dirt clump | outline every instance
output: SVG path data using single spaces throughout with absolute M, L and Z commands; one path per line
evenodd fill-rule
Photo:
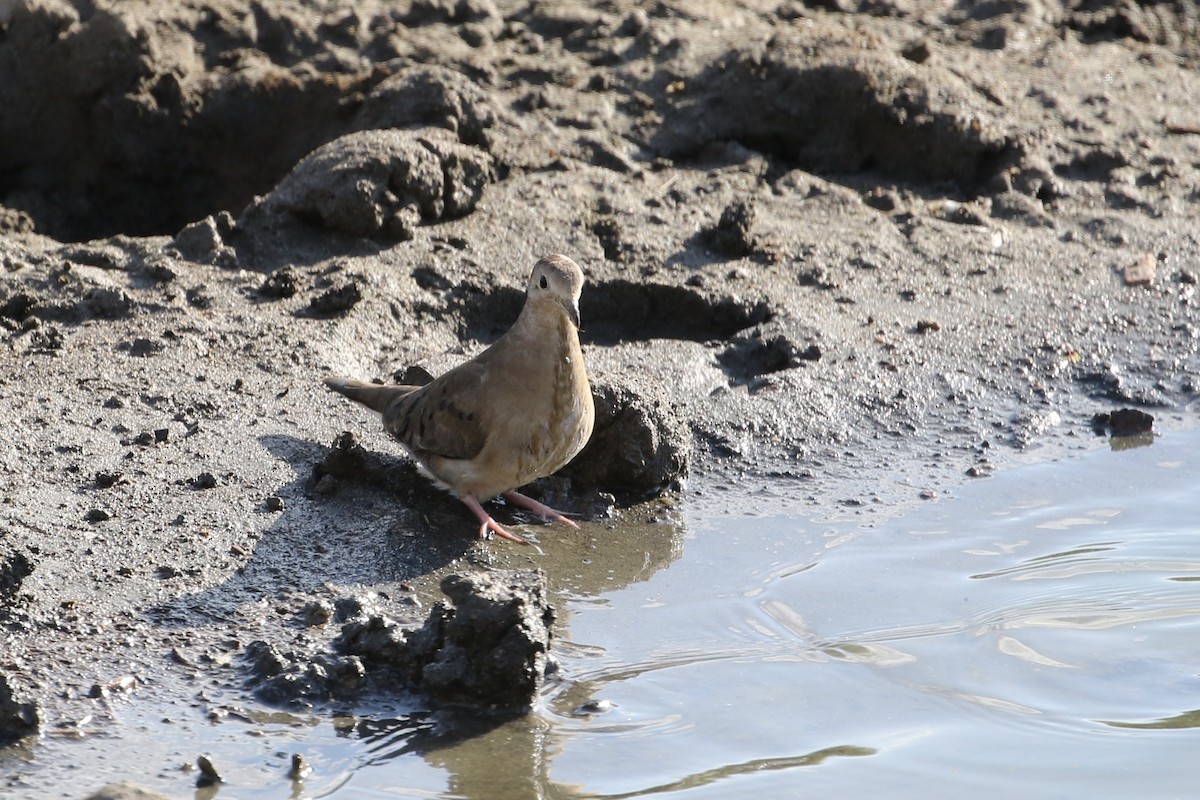
M 0 5 L 0 108 L 23 110 L 0 116 L 0 399 L 8 417 L 0 453 L 0 624 L 4 625 L 0 718 L 10 739 L 90 716 L 101 701 L 68 690 L 144 674 L 163 696 L 193 697 L 196 674 L 233 693 L 248 690 L 216 666 L 253 650 L 255 689 L 316 703 L 361 693 L 386 642 L 431 641 L 402 673 L 460 703 L 526 704 L 548 662 L 555 592 L 529 577 L 487 578 L 484 569 L 543 569 L 548 587 L 567 574 L 600 592 L 617 588 L 605 570 L 619 563 L 626 583 L 670 563 L 685 537 L 647 534 L 633 519 L 651 498 L 685 499 L 693 513 L 725 513 L 729 487 L 788 509 L 870 494 L 861 514 L 890 513 L 1043 449 L 1070 449 L 1099 413 L 1152 410 L 1157 431 L 1193 417 L 1200 384 L 1196 201 L 1200 196 L 1200 124 L 1193 95 L 1200 48 L 1194 9 L 1184 3 L 739 2 L 366 2 L 318 9 L 303 0 L 43 1 Z M 598 406 L 595 437 L 574 463 L 530 492 L 582 514 L 580 531 L 536 527 L 538 520 L 497 504 L 502 523 L 522 526 L 540 549 L 482 543 L 462 506 L 422 478 L 366 412 L 332 402 L 319 381 L 327 373 L 389 381 L 442 373 L 486 347 L 516 319 L 531 263 L 559 251 L 584 267 L 581 338 Z M 504 632 L 471 651 L 475 607 L 519 641 L 498 685 L 480 665 L 509 652 Z M 337 602 L 355 593 L 413 599 L 412 614 L 353 612 Z M 331 629 L 363 617 L 355 638 L 380 647 L 319 652 Z M 455 607 L 420 615 L 447 578 Z M 149 680 L 122 691 L 136 702 Z

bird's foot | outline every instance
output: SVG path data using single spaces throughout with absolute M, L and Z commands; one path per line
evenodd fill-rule
M 481 524 L 478 535 L 480 539 L 487 539 L 489 532 L 493 532 L 501 537 L 520 544 L 530 544 L 527 540 L 509 532 L 493 519 L 483 508 L 477 499 L 469 496 L 464 496 L 459 499 L 473 512 Z
M 565 516 L 563 512 L 558 511 L 542 503 L 515 491 L 510 491 L 502 495 L 508 502 L 532 512 L 542 517 L 564 523 L 574 528 L 578 528 L 577 524 Z

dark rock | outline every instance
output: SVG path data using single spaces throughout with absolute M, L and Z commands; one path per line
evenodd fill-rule
M 687 475 L 691 449 L 690 433 L 685 423 L 661 400 L 651 400 L 627 387 L 593 382 L 593 389 L 596 417 L 592 437 L 582 452 L 558 473 L 582 489 L 597 488 L 632 497 L 652 496 L 679 486 Z
M 372 670 L 384 669 L 391 672 L 391 678 L 400 684 L 413 685 L 419 680 L 421 667 L 431 658 L 438 648 L 442 639 L 442 625 L 447 612 L 444 604 L 436 604 L 423 626 L 415 631 L 407 629 L 398 622 L 378 613 L 363 617 L 355 617 L 343 625 L 342 632 L 335 641 L 335 647 L 341 652 L 361 658 Z
M 125 483 L 122 474 L 117 472 L 100 471 L 96 473 L 94 480 L 94 484 L 97 489 L 107 489 L 120 483 Z
M 268 275 L 258 289 L 258 293 L 266 297 L 280 299 L 292 297 L 299 291 L 299 278 L 295 270 L 290 267 L 281 267 Z
M 0 316 L 18 322 L 25 320 L 37 305 L 37 299 L 25 291 L 18 291 L 6 297 L 0 305 Z
M 0 672 L 0 744 L 7 744 L 28 736 L 36 734 L 41 723 L 41 712 L 38 704 L 31 694 L 19 687 L 12 676 L 4 672 Z
M 453 605 L 436 603 L 421 628 L 405 630 L 399 623 L 379 614 L 355 618 L 345 624 L 334 645 L 341 652 L 361 659 L 371 680 L 378 685 L 391 685 L 419 690 L 436 703 L 508 711 L 526 710 L 540 688 L 548 662 L 554 612 L 548 602 L 544 575 L 541 571 L 499 570 L 446 576 L 440 586 Z
M 199 773 L 196 782 L 196 786 L 200 788 L 208 787 L 220 784 L 223 780 L 216 767 L 207 756 L 202 755 L 197 758 L 197 765 Z
M 188 481 L 191 488 L 198 490 L 207 490 L 212 489 L 218 486 L 217 478 L 210 472 L 203 472 Z
M 619 262 L 624 260 L 627 247 L 622 240 L 619 224 L 614 217 L 606 216 L 594 221 L 591 226 L 591 231 L 596 237 L 603 250 L 606 260 Z
M 320 490 L 320 484 L 324 481 L 330 482 L 330 489 L 335 489 L 338 481 L 345 480 L 350 483 L 369 483 L 377 485 L 384 485 L 388 483 L 388 465 L 384 457 L 378 453 L 364 449 L 355 435 L 347 431 L 338 435 L 322 460 L 313 465 L 311 480 L 313 486 Z
M 455 606 L 444 622 L 442 646 L 421 672 L 421 688 L 430 696 L 443 702 L 513 710 L 527 708 L 541 687 L 549 653 L 554 612 L 548 601 L 544 575 L 541 571 L 505 571 L 449 575 L 439 585 Z
M 932 50 L 928 41 L 923 39 L 909 44 L 902 49 L 901 54 L 904 58 L 918 64 L 923 64 L 929 60 L 932 55 Z
M 346 313 L 362 300 L 362 292 L 358 282 L 350 281 L 340 286 L 330 289 L 315 297 L 310 301 L 309 308 L 312 313 L 321 316 L 333 316 Z
M 1145 435 L 1151 433 L 1153 429 L 1154 418 L 1151 414 L 1132 408 L 1122 408 L 1115 411 L 1095 414 L 1092 420 L 1093 429 L 1099 433 L 1110 432 L 1113 437 Z
M 97 523 L 106 521 L 111 519 L 111 514 L 101 509 L 95 508 L 85 512 L 85 519 L 90 523 Z
M 393 379 L 398 385 L 423 386 L 433 381 L 435 377 L 422 367 L 418 365 L 409 365 L 409 366 L 394 373 Z
M 717 224 L 703 231 L 703 239 L 715 252 L 730 258 L 739 258 L 752 254 L 755 250 L 755 243 L 750 231 L 754 221 L 754 207 L 749 201 L 739 199 L 729 204 L 723 211 Z
M 27 553 L 17 550 L 0 552 L 0 617 L 4 616 L 4 607 L 13 603 L 20 591 L 23 581 L 33 572 L 34 564 Z

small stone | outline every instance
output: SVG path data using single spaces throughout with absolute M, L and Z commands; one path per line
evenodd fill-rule
M 605 713 L 612 710 L 614 704 L 610 701 L 606 699 L 593 699 L 578 706 L 573 712 L 573 716 L 590 716 Z
M 97 489 L 107 489 L 123 481 L 121 473 L 113 472 L 106 472 L 102 471 L 97 473 L 94 478 L 94 484 Z
M 299 290 L 299 279 L 295 271 L 289 267 L 282 267 L 271 273 L 258 288 L 258 293 L 264 296 L 279 299 L 293 297 Z
M 717 224 L 703 231 L 703 237 L 709 246 L 719 254 L 732 258 L 738 258 L 751 254 L 755 249 L 755 243 L 750 231 L 755 219 L 755 211 L 752 203 L 746 200 L 736 200 L 725 207 Z
M 1154 417 L 1150 414 L 1133 408 L 1123 408 L 1113 412 L 1096 414 L 1093 418 L 1093 428 L 1102 434 L 1106 428 L 1114 437 L 1143 435 L 1153 432 Z
M 197 758 L 197 765 L 200 774 L 197 778 L 196 785 L 201 788 L 211 786 L 222 783 L 223 781 L 215 766 L 207 756 L 202 755 Z
M 265 505 L 268 511 L 273 512 L 279 512 L 285 509 L 285 501 L 280 497 L 273 495 L 267 498 L 266 497 Z
M 99 508 L 95 508 L 86 512 L 85 517 L 86 521 L 93 524 L 106 521 L 111 519 L 111 514 Z
M 333 617 L 336 609 L 331 601 L 323 600 L 316 600 L 306 603 L 301 612 L 304 624 L 311 627 L 323 625 L 329 622 Z
M 189 480 L 189 482 L 193 489 L 200 490 L 206 490 L 214 488 L 218 485 L 216 477 L 210 472 L 204 472 Z
M 1124 283 L 1128 286 L 1148 286 L 1152 284 L 1155 276 L 1157 258 L 1152 254 L 1147 253 L 1142 255 L 1138 260 L 1124 268 Z
M 348 313 L 363 297 L 362 292 L 358 284 L 354 282 L 349 282 L 339 287 L 331 289 L 312 299 L 309 305 L 311 311 L 315 314 L 322 316 L 331 316 Z
M 291 760 L 291 765 L 287 774 L 289 778 L 295 781 L 300 780 L 306 777 L 312 772 L 312 768 L 300 754 L 293 754 Z

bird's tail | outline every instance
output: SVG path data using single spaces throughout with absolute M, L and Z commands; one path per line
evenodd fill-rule
M 402 385 L 384 385 L 337 377 L 330 376 L 323 379 L 324 384 L 330 389 L 339 393 L 381 414 L 394 400 L 409 394 L 419 387 Z

